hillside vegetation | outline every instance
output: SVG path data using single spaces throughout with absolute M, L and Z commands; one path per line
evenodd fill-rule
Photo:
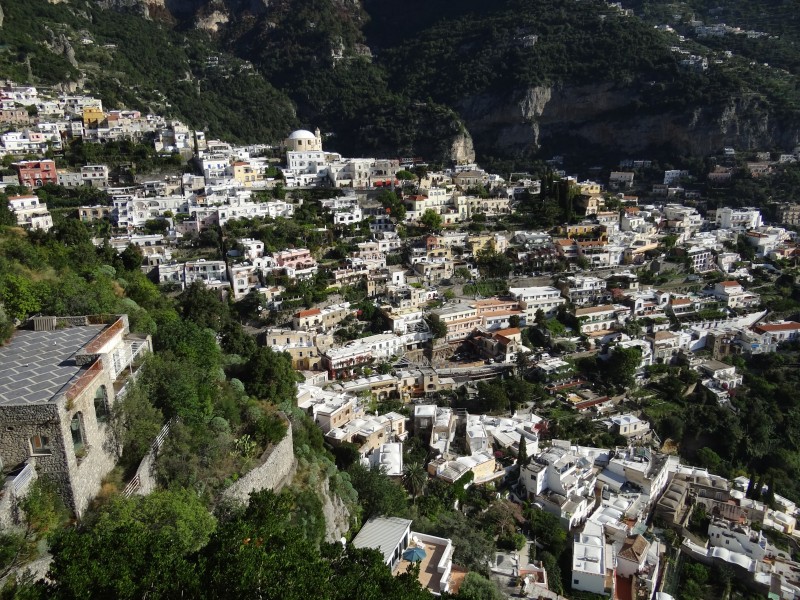
M 23 83 L 46 84 L 83 84 L 88 91 L 102 98 L 106 108 L 137 108 L 177 117 L 197 127 L 207 129 L 211 136 L 237 141 L 268 141 L 282 138 L 296 123 L 294 107 L 287 97 L 272 86 L 248 64 L 226 53 L 219 52 L 207 34 L 197 31 L 177 32 L 164 25 L 131 14 L 108 12 L 89 2 L 51 4 L 44 0 L 5 0 L 2 4 L 4 18 L 0 34 L 0 75 Z M 80 43 L 85 38 L 93 43 Z
M 534 157 L 558 152 L 584 156 L 663 155 L 704 155 L 726 144 L 745 149 L 790 149 L 798 140 L 798 22 L 790 3 L 775 0 L 754 6 L 738 0 L 721 6 L 699 0 L 680 2 L 633 0 L 619 8 L 597 0 L 502 0 L 491 3 L 469 0 L 465 2 L 374 0 L 346 4 L 330 0 L 283 0 L 268 4 L 226 1 L 213 6 L 222 19 L 208 31 L 207 19 L 211 6 L 198 0 L 171 3 L 173 14 L 141 2 L 95 2 L 80 0 L 52 5 L 44 0 L 5 0 L 0 75 L 42 83 L 83 82 L 111 106 L 153 107 L 208 130 L 211 135 L 243 141 L 280 141 L 293 126 L 319 126 L 326 134 L 326 147 L 349 155 L 422 156 L 434 162 L 451 159 L 453 142 L 470 133 L 480 160 L 510 159 L 521 167 Z M 692 19 L 711 25 L 721 23 L 762 32 L 766 35 L 698 36 Z M 693 69 L 680 63 L 689 54 L 707 59 L 707 70 Z M 669 25 L 674 31 L 656 30 L 654 25 Z M 103 8 L 111 5 L 124 8 L 120 13 Z M 148 7 L 153 20 L 142 18 Z

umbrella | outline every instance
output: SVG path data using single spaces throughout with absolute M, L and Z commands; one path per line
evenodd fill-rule
M 404 559 L 410 562 L 421 562 L 426 556 L 426 552 L 424 548 L 416 547 L 412 547 L 405 550 L 402 555 L 403 559 Z

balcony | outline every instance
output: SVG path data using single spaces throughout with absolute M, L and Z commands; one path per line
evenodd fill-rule
M 122 372 L 145 354 L 149 350 L 149 346 L 146 340 L 125 340 L 123 344 L 119 347 L 111 354 L 112 366 L 112 378 L 116 380 Z

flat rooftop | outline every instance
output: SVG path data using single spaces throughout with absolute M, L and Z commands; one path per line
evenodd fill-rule
M 53 331 L 40 331 L 18 330 L 7 345 L 0 347 L 0 405 L 24 405 L 50 402 L 66 384 L 84 368 L 76 364 L 75 355 L 104 329 L 106 325 L 87 325 L 89 326 L 71 327 Z
M 438 570 L 438 566 L 447 551 L 447 545 L 436 543 L 426 540 L 418 545 L 424 548 L 426 554 L 422 561 L 419 562 L 419 575 L 418 579 L 422 587 L 437 594 L 441 593 L 442 575 Z M 397 564 L 393 571 L 393 575 L 397 576 L 407 572 L 412 563 L 402 558 Z
M 370 548 L 378 550 L 383 554 L 384 562 L 388 565 L 392 560 L 394 551 L 405 537 L 410 528 L 412 521 L 396 517 L 373 517 L 365 524 L 353 540 L 354 548 Z

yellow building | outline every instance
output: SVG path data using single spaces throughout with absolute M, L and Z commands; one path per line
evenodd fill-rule
M 101 108 L 94 106 L 88 106 L 83 109 L 82 117 L 83 115 L 83 123 L 85 128 L 96 128 L 100 127 L 107 117 Z
M 246 188 L 251 188 L 255 182 L 263 181 L 263 176 L 259 173 L 247 162 L 238 161 L 233 163 L 233 176 L 236 181 L 240 183 Z

